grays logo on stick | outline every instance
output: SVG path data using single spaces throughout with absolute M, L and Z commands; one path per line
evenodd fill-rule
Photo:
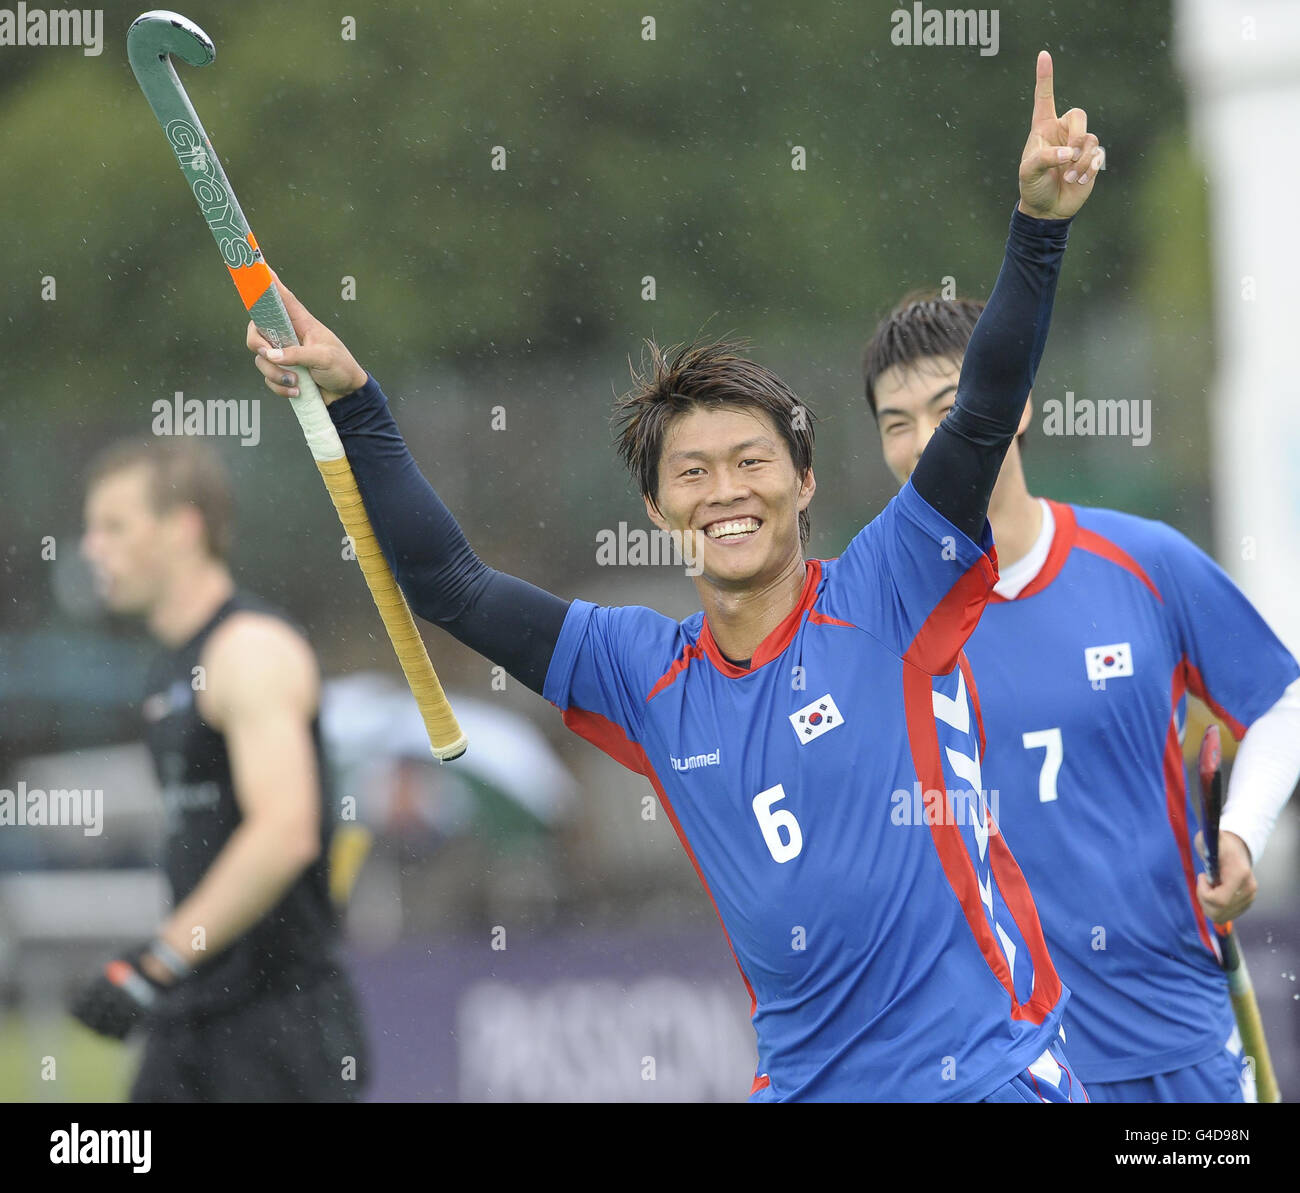
M 1085 661 L 1088 680 L 1095 682 L 1101 680 L 1132 676 L 1134 672 L 1131 643 L 1126 642 L 1115 644 L 1089 647 L 1085 648 Z
M 812 702 L 789 716 L 790 721 L 801 743 L 805 743 L 813 740 L 843 723 L 843 718 L 829 693 L 821 698 Z

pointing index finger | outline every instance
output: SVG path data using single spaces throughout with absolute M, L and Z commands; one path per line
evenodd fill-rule
M 1036 70 L 1036 83 L 1033 116 L 1033 123 L 1037 125 L 1045 121 L 1053 121 L 1057 119 L 1055 108 L 1053 85 L 1053 65 L 1050 53 L 1044 49 L 1038 54 Z

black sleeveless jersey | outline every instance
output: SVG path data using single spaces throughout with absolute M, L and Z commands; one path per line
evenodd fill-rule
M 161 654 L 151 668 L 143 707 L 147 741 L 162 790 L 165 809 L 164 867 L 176 906 L 195 889 L 243 818 L 234 794 L 230 762 L 224 737 L 201 719 L 194 698 L 204 682 L 200 659 L 209 636 L 230 615 L 244 610 L 267 614 L 294 625 L 283 614 L 251 594 L 237 591 L 187 643 Z M 164 1001 L 159 1013 L 169 1018 L 188 1018 L 242 1005 L 261 992 L 305 986 L 338 971 L 333 952 L 338 920 L 328 890 L 328 853 L 335 813 L 317 717 L 310 724 L 320 777 L 321 853 L 297 879 L 277 905 L 243 935 L 177 985 Z

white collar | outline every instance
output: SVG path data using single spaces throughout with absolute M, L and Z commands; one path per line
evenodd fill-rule
M 1048 503 L 1041 498 L 1037 498 L 1043 512 L 1042 527 L 1033 545 L 1025 556 L 1010 565 L 1000 568 L 1000 577 L 994 589 L 995 593 L 1007 600 L 1013 600 L 1035 579 L 1042 569 L 1050 552 L 1055 532 L 1055 518 Z

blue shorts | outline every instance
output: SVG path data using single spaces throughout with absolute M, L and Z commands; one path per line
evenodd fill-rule
M 1244 1056 L 1240 1035 L 1234 1024 L 1231 1036 L 1221 1050 L 1205 1061 L 1173 1071 L 1131 1080 L 1110 1082 L 1090 1082 L 1089 1090 L 1096 1103 L 1253 1103 L 1257 1101 L 1253 1070 L 1250 1061 Z
M 992 1103 L 1085 1103 L 1091 1100 L 1083 1086 L 1072 1074 L 1059 1042 L 1053 1042 L 1038 1059 L 982 1101 Z

